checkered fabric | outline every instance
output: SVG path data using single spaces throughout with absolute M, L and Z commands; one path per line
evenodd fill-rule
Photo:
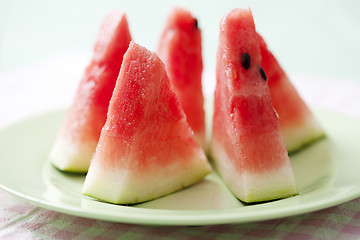
M 21 200 L 1 190 L 0 191 L 0 239 L 4 240 L 25 239 L 55 239 L 66 240 L 70 239 L 79 240 L 91 239 L 96 240 L 124 239 L 165 240 L 189 239 L 198 240 L 223 239 L 272 240 L 299 240 L 322 239 L 326 240 L 335 239 L 353 240 L 360 239 L 360 198 L 334 207 L 319 211 L 288 218 L 259 222 L 243 224 L 236 224 L 205 226 L 144 226 L 128 224 L 108 222 L 72 216 L 36 207 Z
M 168 239 L 192 239 L 196 240 L 215 239 L 277 240 L 340 239 L 348 240 L 360 239 L 360 198 L 345 203 L 328 209 L 282 219 L 242 224 L 235 224 L 191 227 L 187 226 L 146 226 L 109 222 L 83 218 L 60 213 L 34 206 L 10 194 L 0 190 L 0 240 L 29 239 L 72 239 L 76 240 L 87 239 L 101 240 L 118 239 Z M 48 110 L 71 103 L 70 93 L 72 94 L 78 81 L 81 77 L 83 67 L 80 63 L 86 63 L 87 56 L 64 53 L 44 62 L 38 63 L 26 69 L 0 76 L 0 117 L 0 127 L 31 114 Z M 360 81 L 338 81 L 327 78 L 294 77 L 294 83 L 307 102 L 315 105 L 328 107 L 360 118 Z M 57 70 L 58 66 L 68 70 L 61 72 Z M 18 100 L 18 96 L 21 96 L 28 101 Z M 48 101 L 43 101 L 45 96 Z M 32 86 L 40 86 L 36 89 Z M 10 104 L 1 104 L 5 102 Z

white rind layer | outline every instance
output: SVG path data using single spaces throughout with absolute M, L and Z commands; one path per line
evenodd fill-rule
M 282 136 L 283 136 L 288 152 L 293 152 L 310 143 L 316 140 L 325 136 L 325 133 L 323 129 L 317 120 L 313 117 L 309 117 L 304 123 L 299 126 L 293 126 L 290 128 L 282 127 L 280 128 Z
M 53 165 L 60 170 L 64 171 L 75 172 L 82 172 L 86 173 L 87 172 L 93 155 L 96 148 L 97 142 L 87 142 L 75 143 L 64 138 L 64 137 L 59 136 L 56 141 L 51 150 L 49 157 L 50 160 Z
M 273 169 L 259 173 L 239 172 L 231 162 L 223 147 L 213 139 L 211 143 L 211 153 L 217 170 L 226 184 L 236 197 L 245 202 L 257 202 L 266 201 L 288 197 L 298 194 L 294 176 L 290 162 L 286 163 L 280 168 Z
M 83 188 L 83 194 L 94 197 L 98 199 L 117 204 L 133 204 L 147 201 L 167 195 L 191 185 L 200 180 L 211 172 L 211 167 L 202 151 L 200 151 L 193 159 L 184 161 L 180 159 L 167 166 L 153 166 L 149 169 L 137 171 L 138 170 L 131 171 L 127 169 L 120 168 L 116 169 L 110 169 L 102 164 L 102 162 L 94 159 L 89 169 Z

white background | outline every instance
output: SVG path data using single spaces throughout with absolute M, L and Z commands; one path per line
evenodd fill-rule
M 222 16 L 231 9 L 237 7 L 250 7 L 253 13 L 257 29 L 263 36 L 283 67 L 306 98 L 310 91 L 313 97 L 318 89 L 324 90 L 318 93 L 330 96 L 345 97 L 350 94 L 347 88 L 332 88 L 327 91 L 328 80 L 339 85 L 347 86 L 351 83 L 358 84 L 360 80 L 359 67 L 360 45 L 360 2 L 348 0 L 340 1 L 313 1 L 309 0 L 295 1 L 225 1 L 195 0 L 173 1 L 158 0 L 146 1 L 73 1 L 69 0 L 55 1 L 36 0 L 32 1 L 19 0 L 11 1 L 0 0 L 0 126 L 21 117 L 59 107 L 68 105 L 71 101 L 73 93 L 92 52 L 92 47 L 99 27 L 107 12 L 113 9 L 123 10 L 127 13 L 131 34 L 135 41 L 154 51 L 168 14 L 173 6 L 184 6 L 196 16 L 203 31 L 203 48 L 204 62 L 207 75 L 203 83 L 205 90 L 211 93 L 214 83 L 213 70 L 215 66 L 219 23 Z M 311 80 L 319 87 L 311 90 Z M 301 79 L 307 79 L 306 84 L 302 84 Z M 336 101 L 333 98 L 323 102 Z M 328 91 L 343 91 L 333 93 Z

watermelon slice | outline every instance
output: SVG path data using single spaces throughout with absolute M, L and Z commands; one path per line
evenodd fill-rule
M 210 172 L 211 168 L 203 151 L 193 138 L 193 132 L 189 126 L 174 89 L 167 76 L 164 65 L 157 55 L 131 41 L 128 51 L 124 54 L 124 59 L 109 107 L 106 122 L 102 130 L 98 145 L 90 166 L 83 188 L 84 194 L 109 202 L 119 204 L 132 204 L 157 198 L 166 195 L 190 185 L 201 179 Z
M 217 57 L 217 81 L 214 100 L 213 133 L 211 143 L 212 154 L 216 168 L 236 197 L 245 202 L 258 202 L 288 197 L 298 193 L 292 169 L 284 141 L 280 132 L 278 119 L 271 103 L 271 97 L 265 74 L 261 66 L 261 54 L 251 10 L 234 9 L 223 18 L 220 27 L 220 33 Z
M 258 34 L 262 58 L 261 65 L 267 76 L 273 105 L 279 117 L 280 125 L 280 129 L 288 150 L 289 152 L 293 152 L 310 143 L 326 135 L 324 131 L 292 84 L 282 68 L 277 61 L 273 54 L 269 51 L 263 38 Z
M 92 60 L 87 68 L 83 77 L 79 85 L 73 102 L 66 116 L 57 138 L 50 153 L 50 159 L 54 166 L 63 171 L 76 172 L 87 172 L 92 156 L 95 151 L 97 145 L 101 130 L 105 122 L 109 102 L 115 85 L 122 61 L 123 56 L 129 45 L 131 38 L 126 17 L 124 13 L 117 11 L 109 13 L 102 25 L 94 48 L 94 54 Z
M 167 24 L 162 34 L 159 42 L 158 53 L 159 57 L 164 61 L 168 75 L 174 86 L 182 107 L 187 117 L 187 121 L 194 132 L 194 138 L 204 149 L 206 144 L 205 139 L 205 113 L 203 107 L 204 101 L 201 82 L 203 65 L 202 58 L 202 44 L 201 31 L 199 28 L 197 19 L 193 17 L 190 12 L 180 8 L 175 8 L 170 15 L 167 21 Z

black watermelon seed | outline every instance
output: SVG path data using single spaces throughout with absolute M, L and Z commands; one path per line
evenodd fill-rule
M 195 17 L 194 19 L 194 26 L 197 30 L 198 28 L 198 21 Z
M 262 77 L 266 82 L 267 80 L 267 78 L 265 73 L 261 66 L 260 66 L 259 70 Z
M 241 63 L 244 68 L 245 70 L 246 68 L 246 70 L 250 68 L 251 64 L 250 63 L 250 57 L 248 53 L 245 53 L 241 54 Z

